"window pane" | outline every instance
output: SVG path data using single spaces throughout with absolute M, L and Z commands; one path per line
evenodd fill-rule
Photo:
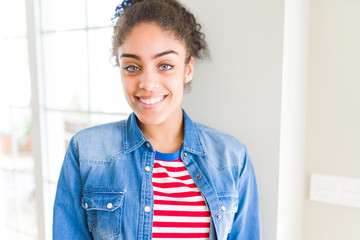
M 88 0 L 88 23 L 89 27 L 111 26 L 112 25 L 112 21 L 111 20 L 114 15 L 116 6 L 121 1 L 115 0 L 109 0 L 105 1 L 97 0 Z
M 26 23 L 25 0 L 12 0 L 10 1 L 0 1 L 0 38 L 2 39 L 5 37 L 26 36 Z
M 52 231 L 53 213 L 53 209 L 55 198 L 57 184 L 53 183 L 44 182 L 43 186 L 44 196 L 44 205 L 45 225 L 45 229 L 46 239 L 52 239 Z
M 118 67 L 114 67 L 110 62 L 112 30 L 111 28 L 104 28 L 106 29 L 93 30 L 89 31 L 89 58 L 90 80 L 90 91 L 91 111 L 110 112 L 131 112 L 131 110 L 127 103 L 123 93 L 120 76 L 119 69 Z
M 49 108 L 60 109 L 83 110 L 88 110 L 88 77 L 87 62 L 86 31 L 72 31 L 43 35 L 44 63 L 44 68 L 46 96 L 46 106 Z
M 35 240 L 37 236 L 36 202 L 35 193 L 34 161 L 31 150 L 32 143 L 31 140 L 31 114 L 30 109 L 6 109 L 2 108 L 0 115 L 0 140 L 1 146 L 0 157 L 0 223 L 5 235 L 4 239 L 31 239 Z
M 29 106 L 31 96 L 30 79 L 28 60 L 28 50 L 27 43 L 26 39 L 10 39 L 8 40 L 0 40 L 0 66 L 2 66 L 0 73 L 0 106 L 17 106 L 21 107 Z
M 86 11 L 85 4 L 85 0 L 60 0 L 62 1 L 56 0 L 41 0 L 41 23 L 43 31 L 75 29 L 84 28 L 86 25 L 86 19 L 85 15 Z

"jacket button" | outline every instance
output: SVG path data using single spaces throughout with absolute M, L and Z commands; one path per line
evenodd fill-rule
M 112 203 L 108 203 L 106 207 L 108 208 L 106 209 L 112 209 L 113 208 L 113 204 Z
M 145 206 L 144 211 L 146 212 L 150 212 L 151 210 L 150 206 Z
M 187 153 L 183 153 L 183 157 L 186 158 L 187 158 L 188 154 L 187 156 Z
M 226 211 L 226 207 L 225 206 L 221 206 L 221 210 L 224 211 Z
M 88 203 L 85 203 L 85 208 L 88 209 L 89 207 Z
M 146 145 L 147 148 L 150 148 L 151 146 L 149 142 L 147 142 Z
M 196 178 L 199 179 L 202 177 L 201 174 L 197 173 L 199 174 L 196 174 Z
M 145 171 L 150 172 L 151 169 L 150 166 L 146 166 L 145 169 Z
M 235 204 L 233 207 L 234 212 L 235 211 L 237 211 L 237 206 Z
M 219 220 L 221 219 L 221 215 L 220 214 L 216 214 L 216 219 Z

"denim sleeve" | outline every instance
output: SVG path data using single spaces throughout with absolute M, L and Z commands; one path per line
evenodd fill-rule
M 71 140 L 67 149 L 59 178 L 54 206 L 53 219 L 53 240 L 74 239 L 92 239 L 91 235 L 87 227 L 87 223 L 85 213 L 81 205 L 81 183 L 79 161 L 78 151 L 74 136 Z
M 248 156 L 247 151 L 245 151 L 245 156 L 241 172 L 239 178 L 239 201 L 238 210 L 235 215 L 233 224 L 231 232 L 228 236 L 228 239 L 235 240 L 245 239 L 248 240 L 260 240 L 261 238 L 260 218 L 259 209 L 259 204 L 257 188 L 255 176 L 252 165 Z

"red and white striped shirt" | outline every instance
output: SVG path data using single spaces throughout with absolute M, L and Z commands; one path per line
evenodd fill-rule
M 201 194 L 199 189 L 191 178 L 184 164 L 180 158 L 180 151 L 167 154 L 156 152 L 152 181 L 154 194 L 154 209 L 152 235 L 152 239 L 156 240 L 175 239 L 186 239 L 209 240 L 210 216 L 210 212 L 207 208 L 204 199 Z

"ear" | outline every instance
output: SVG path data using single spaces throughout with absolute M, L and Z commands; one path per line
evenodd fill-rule
M 189 63 L 186 64 L 185 71 L 185 76 L 184 83 L 188 83 L 192 80 L 194 72 L 194 59 L 195 58 L 191 57 Z

